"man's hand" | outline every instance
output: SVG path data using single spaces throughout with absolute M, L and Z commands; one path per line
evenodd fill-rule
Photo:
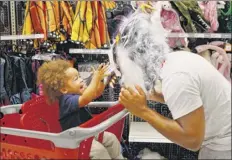
M 121 103 L 124 107 L 128 109 L 128 111 L 137 116 L 141 118 L 142 118 L 144 114 L 149 108 L 147 106 L 146 94 L 145 93 L 140 86 L 136 86 L 137 93 L 131 88 L 122 88 L 121 91 L 119 98 L 119 103 Z

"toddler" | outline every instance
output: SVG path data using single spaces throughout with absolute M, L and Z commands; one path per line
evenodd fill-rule
M 38 83 L 43 85 L 43 89 L 44 95 L 48 97 L 48 102 L 52 103 L 59 100 L 60 117 L 59 121 L 63 131 L 80 125 L 91 119 L 92 117 L 90 112 L 86 106 L 92 101 L 101 95 L 105 88 L 105 84 L 103 82 L 104 77 L 107 77 L 106 72 L 108 68 L 108 65 L 102 64 L 95 70 L 93 67 L 93 76 L 88 88 L 81 78 L 77 70 L 71 66 L 71 63 L 63 60 L 58 60 L 45 63 L 39 68 L 38 75 Z M 114 134 L 108 132 L 104 132 L 103 141 L 104 142 L 100 143 L 95 139 L 93 140 L 91 149 L 90 154 L 90 159 L 123 159 L 123 158 L 120 152 L 120 144 L 118 140 Z

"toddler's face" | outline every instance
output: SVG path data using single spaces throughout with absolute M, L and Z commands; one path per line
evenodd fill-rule
M 65 83 L 65 87 L 62 92 L 62 93 L 67 94 L 81 94 L 79 95 L 83 94 L 84 90 L 86 89 L 86 85 L 83 80 L 84 79 L 80 78 L 78 71 L 74 68 L 71 68 L 71 67 L 67 69 L 65 73 L 67 78 L 66 85 Z

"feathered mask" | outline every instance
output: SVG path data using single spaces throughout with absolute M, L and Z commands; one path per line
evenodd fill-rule
M 164 31 L 162 26 L 156 25 L 156 22 L 152 20 L 153 16 L 149 13 L 145 13 L 140 9 L 139 9 L 123 21 L 120 28 L 118 38 L 117 36 L 116 41 L 113 51 L 113 57 L 117 67 L 120 71 L 122 75 L 122 83 L 126 86 L 134 87 L 134 85 L 140 85 L 146 93 L 147 92 L 154 88 L 156 81 L 160 78 L 159 74 L 160 74 L 161 65 L 164 60 L 164 55 L 170 51 L 164 35 Z

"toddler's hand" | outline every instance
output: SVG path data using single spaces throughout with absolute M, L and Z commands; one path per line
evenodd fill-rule
M 102 80 L 107 76 L 109 75 L 107 74 L 106 73 L 108 69 L 109 65 L 110 64 L 106 64 L 102 63 L 102 65 L 101 63 L 96 71 L 93 66 L 92 69 L 94 74 L 93 77 L 94 80 L 100 81 Z

